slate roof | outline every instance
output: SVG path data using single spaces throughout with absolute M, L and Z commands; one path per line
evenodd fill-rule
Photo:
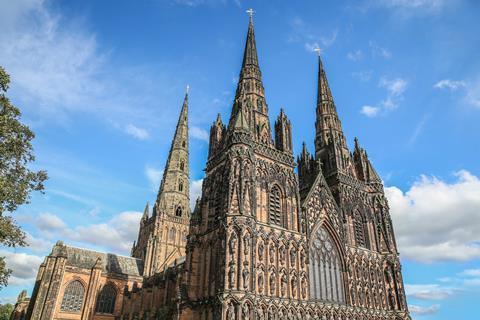
M 93 267 L 99 258 L 101 259 L 101 264 L 104 272 L 134 276 L 142 276 L 143 270 L 143 261 L 132 257 L 123 256 L 114 254 L 95 251 L 86 249 L 63 245 L 63 253 L 66 253 L 67 261 L 68 266 L 90 269 Z

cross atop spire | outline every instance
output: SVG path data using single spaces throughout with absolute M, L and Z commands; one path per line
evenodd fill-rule
M 190 87 L 187 83 L 186 88 L 186 94 L 188 95 Z
M 253 22 L 253 16 L 255 12 L 252 8 L 248 8 L 250 9 L 246 10 L 246 14 L 247 12 L 250 18 L 250 21 Z
M 322 49 L 318 47 L 316 47 L 313 51 L 317 53 L 317 56 L 321 57 L 320 56 L 322 52 Z

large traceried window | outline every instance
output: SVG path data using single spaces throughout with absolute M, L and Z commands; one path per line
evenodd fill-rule
M 76 280 L 68 284 L 65 290 L 61 306 L 61 311 L 72 312 L 80 312 L 82 307 L 84 295 L 84 291 L 85 291 L 84 287 L 80 281 Z
M 101 313 L 113 314 L 114 310 L 115 303 L 116 297 L 116 291 L 111 285 L 107 285 L 102 288 L 102 289 L 97 299 L 96 310 L 96 312 Z
M 278 186 L 274 186 L 271 190 L 270 192 L 269 199 L 269 222 L 280 226 L 284 226 L 284 224 L 282 212 L 282 200 L 280 188 Z
M 310 297 L 313 299 L 330 302 L 345 303 L 343 280 L 341 266 L 341 262 L 338 250 L 330 234 L 321 226 L 313 236 L 313 241 L 310 250 L 310 266 L 309 270 L 310 274 Z
M 355 211 L 353 218 L 355 220 L 353 221 L 354 229 L 355 239 L 357 246 L 364 247 L 366 247 L 367 241 L 365 226 L 364 220 L 363 217 L 359 211 Z

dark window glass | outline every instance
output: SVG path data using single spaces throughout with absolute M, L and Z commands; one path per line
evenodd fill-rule
M 96 312 L 100 313 L 104 313 L 113 314 L 114 310 L 115 303 L 116 297 L 116 290 L 110 285 L 108 285 L 103 287 L 98 297 L 96 307 Z

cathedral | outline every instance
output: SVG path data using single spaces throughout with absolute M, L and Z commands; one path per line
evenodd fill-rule
M 230 116 L 225 125 L 219 115 L 211 126 L 208 154 L 201 195 L 192 211 L 189 206 L 189 143 L 188 128 L 189 100 L 187 92 L 183 102 L 156 201 L 151 210 L 147 204 L 140 222 L 138 238 L 133 245 L 130 257 L 72 247 L 59 240 L 40 267 L 31 297 L 22 292 L 11 319 L 130 319 L 257 320 L 305 319 L 346 320 L 410 320 L 406 301 L 400 261 L 388 205 L 381 180 L 360 143 L 355 138 L 353 152 L 349 150 L 322 61 L 319 56 L 314 150 L 309 153 L 304 142 L 301 153 L 295 159 L 292 142 L 292 126 L 284 110 L 280 111 L 272 130 L 257 52 L 253 21 L 250 15 L 242 65 Z

